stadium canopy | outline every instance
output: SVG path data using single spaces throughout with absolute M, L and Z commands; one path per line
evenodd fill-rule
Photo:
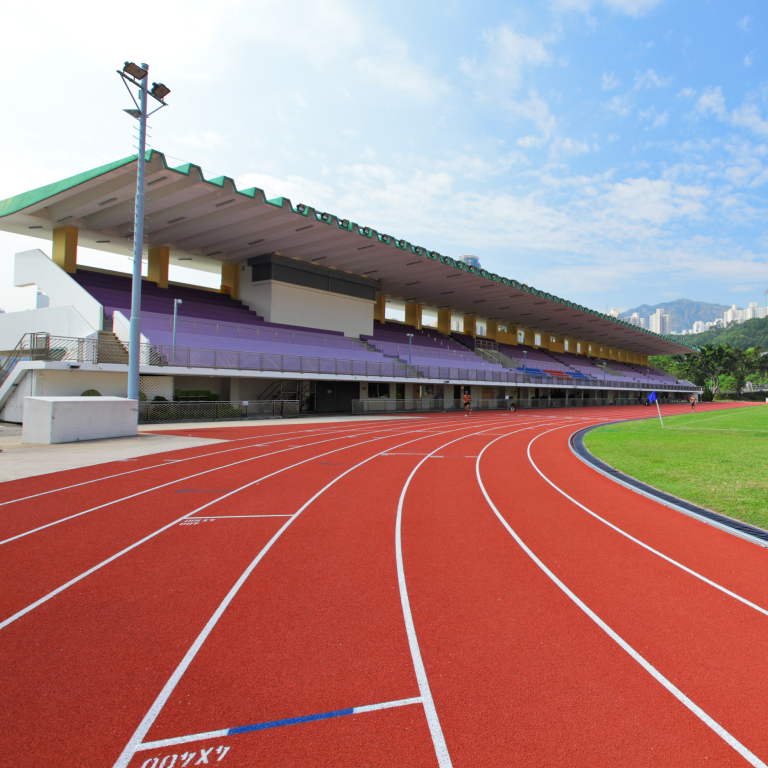
M 192 164 L 170 167 L 162 153 L 150 149 L 146 156 L 146 200 L 145 247 L 169 247 L 171 264 L 219 273 L 222 263 L 243 263 L 256 256 L 274 254 L 378 280 L 380 293 L 390 298 L 520 326 L 649 355 L 685 354 L 697 349 L 529 286 L 323 211 L 282 198 L 268 199 L 260 188 L 238 190 L 230 177 L 205 178 L 200 167 Z M 0 230 L 50 239 L 56 227 L 77 227 L 80 246 L 127 255 L 132 248 L 137 156 L 133 155 L 47 186 L 0 201 Z

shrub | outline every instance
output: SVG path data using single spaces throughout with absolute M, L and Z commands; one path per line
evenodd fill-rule
M 705 386 L 703 391 L 701 397 L 702 402 L 712 402 L 714 398 L 713 393 L 709 386 Z
M 140 402 L 144 402 L 147 401 L 147 395 L 142 391 L 140 391 L 139 394 L 139 400 Z
M 164 397 L 164 396 L 158 395 L 153 398 L 153 402 L 167 402 L 167 398 Z
M 81 393 L 81 397 L 100 397 L 102 396 L 100 392 L 94 389 L 87 389 Z

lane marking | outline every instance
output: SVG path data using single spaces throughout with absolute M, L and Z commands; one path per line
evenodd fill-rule
M 37 527 L 0 541 L 0 546 L 86 514 L 169 486 L 190 479 L 214 472 L 230 468 L 240 464 L 254 461 L 298 449 L 309 447 L 341 439 L 337 437 L 332 437 L 322 440 L 295 447 L 288 447 L 269 453 L 244 459 L 224 465 L 204 470 L 200 472 L 173 480 L 99 505 Z M 362 433 L 363 437 L 372 434 L 380 434 L 382 439 L 391 435 L 385 434 L 381 436 L 381 432 L 390 433 L 392 429 L 378 431 L 372 430 Z M 346 445 L 342 450 L 355 446 Z M 245 446 L 234 450 L 240 450 L 251 446 Z M 328 454 L 321 454 L 314 458 L 317 458 Z M 362 435 L 355 435 L 356 438 Z
M 254 436 L 221 441 L 229 444 L 249 440 L 260 439 L 264 437 L 281 436 L 280 440 L 275 440 L 265 444 L 251 444 L 193 456 L 180 459 L 162 459 L 163 463 L 100 477 L 74 484 L 5 501 L 0 502 L 0 506 L 3 506 L 59 492 L 106 480 L 164 467 L 169 463 L 180 463 L 256 447 L 265 447 L 289 440 L 295 440 L 296 433 L 287 433 L 283 432 L 256 437 Z M 297 435 L 301 437 L 314 437 L 320 434 L 336 434 L 358 429 L 356 436 L 364 435 L 370 432 L 393 431 L 402 427 L 390 425 L 390 430 L 378 430 L 371 428 L 362 428 L 350 427 L 333 430 L 328 429 L 302 430 L 307 435 Z M 139 457 L 134 459 L 116 460 L 121 462 L 128 461 L 138 461 L 149 457 Z M 76 467 L 64 471 L 71 471 L 87 468 L 94 465 L 85 465 L 81 467 Z M 175 450 L 192 450 L 191 448 L 185 449 L 181 448 Z M 293 435 L 290 437 L 282 437 L 287 434 Z
M 339 448 L 314 456 L 283 468 L 248 483 L 235 490 L 207 503 L 171 522 L 127 547 L 77 576 L 11 616 L 0 623 L 0 631 L 7 626 L 83 579 L 149 540 L 184 521 L 206 508 L 223 500 L 264 480 L 301 465 L 315 460 L 320 457 L 391 437 L 391 435 L 386 435 Z M 350 471 L 357 467 L 353 467 L 335 479 L 331 484 Z M 408 442 L 413 442 L 424 437 L 420 437 Z M 286 526 L 290 523 L 294 516 L 287 522 Z M 412 431 L 403 434 L 413 434 Z M 327 440 L 318 443 L 333 441 Z M 242 461 L 235 464 L 243 463 Z
M 291 517 L 291 514 L 283 514 L 281 515 L 238 515 L 220 516 L 206 517 L 205 519 L 228 519 L 251 518 L 272 518 L 287 517 Z M 191 519 L 196 519 L 194 518 L 188 518 Z
M 355 466 L 341 473 L 304 503 L 274 535 L 245 570 L 227 594 L 185 655 L 159 694 L 115 763 L 113 768 L 126 768 L 149 730 L 157 718 L 184 674 L 224 612 L 254 569 L 294 520 L 319 497 L 336 483 L 354 470 L 380 456 L 385 451 L 381 451 L 365 459 Z M 397 448 L 424 438 L 418 437 L 392 447 Z M 446 430 L 443 434 L 452 431 L 461 431 L 465 428 L 457 428 L 453 430 Z
M 146 742 L 141 744 L 136 748 L 136 752 L 188 743 L 213 738 L 217 738 L 244 733 L 333 718 L 423 703 L 421 697 L 412 698 L 321 713 L 273 721 L 206 732 L 175 738 L 165 739 L 153 742 Z
M 401 538 L 403 504 L 409 486 L 417 471 L 433 454 L 451 444 L 498 428 L 494 426 L 482 431 L 459 437 L 444 444 L 425 456 L 412 470 L 403 487 L 398 504 L 395 535 L 398 582 L 407 635 L 415 672 L 417 679 L 433 744 L 440 768 L 451 768 L 452 764 L 432 695 L 421 655 L 410 605 L 404 571 Z M 509 433 L 513 434 L 543 426 L 539 421 L 532 425 Z
M 534 438 L 528 445 L 527 453 L 529 461 L 538 474 L 551 486 L 567 499 L 596 519 L 615 531 L 648 551 L 696 578 L 764 615 L 768 617 L 768 610 L 754 603 L 688 567 L 667 555 L 657 550 L 605 519 L 576 500 L 560 488 L 541 471 L 531 457 L 531 446 L 537 439 L 555 430 L 549 430 Z M 651 497 L 652 502 L 660 503 Z
M 502 524 L 523 550 L 534 562 L 553 582 L 567 596 L 615 642 L 698 718 L 751 764 L 757 768 L 767 768 L 765 764 L 671 682 L 623 639 L 581 600 L 540 560 L 511 527 L 496 507 L 486 491 L 480 475 L 480 460 L 487 449 L 502 437 L 488 444 L 481 452 L 476 462 L 476 477 L 486 501 Z

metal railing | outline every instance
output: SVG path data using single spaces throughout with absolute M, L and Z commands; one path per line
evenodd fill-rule
M 386 347 L 396 346 L 396 357 L 407 357 L 410 352 L 412 357 L 462 361 L 473 361 L 478 359 L 479 356 L 468 350 L 466 352 L 459 350 L 443 349 L 432 347 L 427 347 L 416 345 L 399 344 L 398 342 L 390 342 L 373 339 L 369 339 L 367 343 L 383 354 L 390 354 L 384 351 Z
M 624 398 L 612 400 L 605 398 L 563 398 L 511 399 L 486 399 L 472 400 L 472 411 L 509 410 L 513 404 L 516 409 L 610 406 L 639 405 L 645 404 L 645 398 Z M 376 399 L 352 400 L 352 413 L 356 415 L 421 412 L 437 412 L 464 411 L 464 405 L 461 400 L 424 398 L 415 400 L 376 398 Z
M 298 416 L 300 411 L 299 400 L 288 401 L 268 400 L 270 401 L 221 402 L 217 401 L 177 402 L 164 401 L 156 402 L 140 402 L 139 407 L 139 423 L 150 423 L 195 421 L 239 420 L 281 418 L 293 418 Z
M 252 371 L 280 374 L 300 374 L 387 379 L 396 378 L 438 382 L 479 383 L 544 386 L 561 388 L 566 385 L 563 379 L 544 375 L 535 375 L 509 369 L 493 370 L 413 364 L 394 359 L 383 361 L 366 361 L 267 353 L 181 347 L 169 345 L 143 344 L 140 351 L 142 364 L 154 367 L 195 368 Z M 127 345 L 120 342 L 50 336 L 46 334 L 26 334 L 0 370 L 0 386 L 18 361 L 23 359 L 77 363 L 102 363 L 125 364 Z M 659 390 L 695 392 L 701 389 L 691 385 L 650 382 L 646 384 L 623 380 L 576 379 L 567 383 L 580 388 L 606 388 L 638 391 L 655 388 Z

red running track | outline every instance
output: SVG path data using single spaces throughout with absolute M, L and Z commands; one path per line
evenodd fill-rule
M 219 444 L 0 485 L 0 704 L 2 765 L 167 767 L 217 764 L 239 766 L 465 766 L 764 765 L 768 755 L 764 713 L 768 704 L 768 663 L 764 654 L 768 615 L 765 549 L 655 503 L 586 467 L 569 449 L 569 435 L 590 423 L 648 416 L 648 409 L 626 407 L 538 412 L 455 414 L 308 427 L 269 424 L 216 430 Z M 664 413 L 685 412 L 685 406 L 664 406 Z

